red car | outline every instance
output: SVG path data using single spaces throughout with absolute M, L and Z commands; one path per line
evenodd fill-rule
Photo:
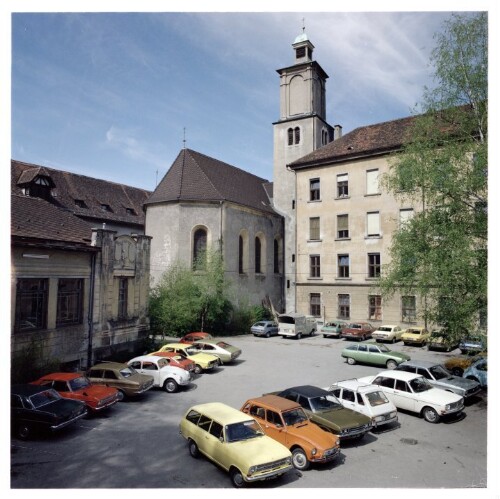
M 213 339 L 213 338 L 209 333 L 203 332 L 193 332 L 187 334 L 179 340 L 179 343 L 190 344 L 194 343 L 195 341 L 200 340 Z
M 169 365 L 174 367 L 178 367 L 186 370 L 190 372 L 194 372 L 195 366 L 195 362 L 175 352 L 163 352 L 157 351 L 159 352 L 154 352 L 148 355 L 164 357 L 169 359 Z
M 372 325 L 366 322 L 356 322 L 347 324 L 342 331 L 341 337 L 346 339 L 364 341 L 372 337 L 372 333 L 375 329 Z
M 115 404 L 121 399 L 119 391 L 115 388 L 100 385 L 92 384 L 88 378 L 81 373 L 53 373 L 44 376 L 30 384 L 34 385 L 49 386 L 56 390 L 63 398 L 75 399 L 84 402 L 90 411 L 99 411 Z

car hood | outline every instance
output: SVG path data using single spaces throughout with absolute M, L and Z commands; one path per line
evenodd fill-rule
M 336 446 L 337 437 L 330 433 L 323 430 L 315 424 L 309 421 L 286 427 L 288 434 L 294 437 L 298 443 L 302 440 L 308 442 L 313 447 L 320 449 L 328 449 Z
M 309 412 L 312 416 L 318 423 L 328 426 L 332 423 L 342 429 L 347 428 L 357 427 L 361 425 L 368 424 L 371 422 L 370 418 L 356 411 L 343 407 L 339 408 L 315 412 L 313 413 Z
M 437 386 L 448 387 L 459 387 L 465 390 L 467 390 L 475 387 L 478 384 L 474 381 L 466 378 L 455 376 L 450 376 L 447 378 L 443 378 L 435 382 Z
M 241 459 L 242 455 L 249 464 L 249 466 L 280 460 L 291 456 L 290 451 L 283 445 L 277 441 L 266 435 L 263 436 L 230 443 L 228 445 L 232 452 Z
M 36 409 L 39 411 L 55 414 L 58 417 L 64 418 L 68 418 L 81 413 L 86 410 L 83 402 L 77 400 L 62 398 L 57 400 Z
M 241 352 L 242 352 L 240 348 L 233 346 L 229 346 L 224 348 L 225 351 L 230 353 L 231 354 L 236 353 L 241 354 Z
M 74 392 L 85 397 L 88 397 L 96 399 L 102 399 L 113 395 L 117 393 L 117 389 L 103 385 L 93 384 L 88 387 L 80 389 Z
M 440 388 L 432 388 L 426 391 L 414 394 L 421 400 L 426 401 L 430 403 L 440 404 L 444 405 L 454 403 L 459 401 L 463 398 L 461 396 L 451 392 L 446 391 Z

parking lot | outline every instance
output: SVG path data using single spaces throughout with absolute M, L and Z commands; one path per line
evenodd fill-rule
M 154 389 L 138 399 L 118 403 L 107 412 L 81 420 L 58 434 L 27 441 L 11 440 L 11 488 L 232 488 L 228 475 L 204 458 L 195 460 L 189 455 L 186 443 L 179 434 L 179 421 L 190 405 L 218 400 L 239 409 L 248 398 L 296 385 L 309 384 L 324 387 L 337 380 L 366 376 L 377 373 L 381 368 L 362 365 L 348 365 L 339 354 L 348 342 L 317 335 L 296 340 L 279 337 L 258 338 L 248 335 L 222 339 L 241 348 L 244 352 L 234 364 L 221 367 L 194 380 L 191 386 L 173 394 Z M 342 444 L 342 455 L 332 463 L 314 466 L 302 473 L 294 470 L 278 480 L 252 485 L 251 489 L 298 488 L 455 488 L 487 487 L 487 392 L 483 392 L 465 405 L 464 418 L 432 424 L 412 414 L 399 412 L 399 424 L 389 431 L 368 434 L 360 441 Z M 442 353 L 396 343 L 388 348 L 408 353 L 413 358 L 440 361 L 459 352 Z

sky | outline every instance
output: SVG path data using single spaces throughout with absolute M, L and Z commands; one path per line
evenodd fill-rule
M 450 11 L 422 12 L 193 12 L 119 12 L 103 13 L 17 12 L 12 12 L 11 92 L 11 158 L 151 190 L 157 185 L 184 146 L 271 180 L 273 173 L 273 123 L 279 119 L 279 77 L 276 70 L 294 64 L 293 40 L 304 30 L 315 47 L 314 57 L 327 73 L 327 122 L 342 125 L 344 134 L 358 127 L 403 117 L 413 113 L 425 86 L 432 86 L 429 56 L 434 44 L 434 35 L 451 15 Z

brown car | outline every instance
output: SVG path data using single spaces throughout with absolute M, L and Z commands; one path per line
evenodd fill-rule
M 88 370 L 87 376 L 90 380 L 93 383 L 117 388 L 123 396 L 129 397 L 136 396 L 145 392 L 153 387 L 154 380 L 152 376 L 140 374 L 134 369 L 126 364 L 111 362 L 104 362 L 95 365 Z
M 364 341 L 372 337 L 372 333 L 375 329 L 370 323 L 364 322 L 356 322 L 347 324 L 342 331 L 341 336 L 343 338 L 353 340 Z
M 453 375 L 461 377 L 466 369 L 471 366 L 475 362 L 483 358 L 487 358 L 487 352 L 481 352 L 478 354 L 473 356 L 465 357 L 452 357 L 446 360 L 444 364 L 445 368 L 453 374 Z
M 266 435 L 281 443 L 291 451 L 293 465 L 300 470 L 305 470 L 313 463 L 319 462 L 321 463 L 330 461 L 336 458 L 340 452 L 339 440 L 338 436 L 323 430 L 318 426 L 310 421 L 302 407 L 297 403 L 275 395 L 264 395 L 264 396 L 248 400 L 242 407 L 241 411 L 254 417 L 262 427 Z
M 177 367 L 187 370 L 189 372 L 194 373 L 195 367 L 195 363 L 191 360 L 185 357 L 178 353 L 172 352 L 163 352 L 157 351 L 159 352 L 154 352 L 149 355 L 152 355 L 167 358 L 170 366 Z

